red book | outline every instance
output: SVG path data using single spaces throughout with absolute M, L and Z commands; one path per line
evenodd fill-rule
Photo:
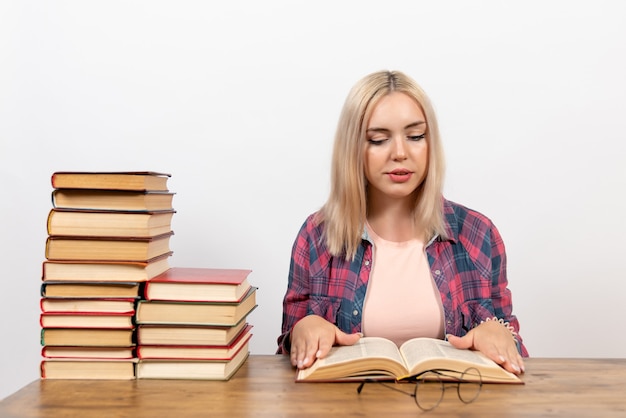
M 140 359 L 169 359 L 192 360 L 230 360 L 250 339 L 252 335 L 250 332 L 252 326 L 248 325 L 235 339 L 230 345 L 213 345 L 209 346 L 193 345 L 137 345 L 137 357 Z
M 150 279 L 146 284 L 144 292 L 145 299 L 150 300 L 179 301 L 208 302 L 239 302 L 252 287 L 247 278 L 252 270 L 242 269 L 226 269 L 204 268 L 172 267 L 161 274 Z

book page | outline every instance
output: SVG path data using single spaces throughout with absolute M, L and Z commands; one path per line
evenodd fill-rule
M 381 338 L 368 337 L 360 339 L 357 343 L 351 346 L 333 346 L 326 357 L 316 360 L 311 367 L 297 371 L 297 380 L 311 380 L 346 379 L 369 376 L 375 376 L 379 378 L 384 375 L 388 378 L 403 375 L 407 373 L 403 360 L 395 344 L 391 341 Z
M 461 373 L 471 366 L 480 371 L 482 382 L 498 382 L 521 383 L 519 378 L 506 370 L 478 351 L 454 348 L 449 342 L 443 340 L 428 338 L 417 338 L 405 342 L 400 349 L 402 355 L 405 360 L 411 375 L 415 375 L 427 370 L 438 369 L 444 369 Z
M 405 359 L 407 364 L 412 365 L 416 364 L 428 358 L 444 358 L 460 360 L 472 363 L 488 366 L 492 365 L 492 361 L 474 351 L 457 349 L 451 346 L 447 341 L 425 338 L 417 338 L 407 341 L 401 348 L 401 352 Z
M 318 359 L 317 362 L 328 364 L 339 363 L 349 361 L 360 358 L 373 357 L 388 357 L 404 365 L 404 361 L 398 350 L 396 345 L 392 342 L 383 338 L 371 337 L 362 337 L 357 344 L 350 346 L 337 346 L 333 347 L 328 355 L 323 359 Z

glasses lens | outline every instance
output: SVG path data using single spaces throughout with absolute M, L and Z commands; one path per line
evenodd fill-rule
M 427 372 L 417 381 L 415 389 L 415 401 L 418 407 L 426 411 L 431 410 L 438 406 L 443 397 L 444 391 L 443 382 L 437 373 Z
M 482 380 L 480 372 L 474 368 L 469 368 L 460 376 L 461 380 L 458 386 L 458 395 L 460 400 L 465 403 L 471 403 L 479 396 L 482 384 Z

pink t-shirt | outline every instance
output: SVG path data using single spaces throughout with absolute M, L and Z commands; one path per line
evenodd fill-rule
M 417 337 L 443 338 L 444 330 L 443 308 L 440 295 L 432 278 L 423 242 L 416 239 L 404 242 L 387 241 L 380 237 L 367 224 L 367 230 L 374 243 L 373 262 L 364 303 L 362 329 L 365 336 L 375 336 L 387 338 L 395 342 L 398 346 L 409 339 Z

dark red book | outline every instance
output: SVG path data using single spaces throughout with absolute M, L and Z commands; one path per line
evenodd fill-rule
M 149 300 L 208 302 L 239 302 L 252 287 L 247 278 L 252 270 L 241 269 L 192 268 L 188 267 L 172 267 L 161 274 L 150 279 L 146 284 L 144 291 L 144 298 Z

